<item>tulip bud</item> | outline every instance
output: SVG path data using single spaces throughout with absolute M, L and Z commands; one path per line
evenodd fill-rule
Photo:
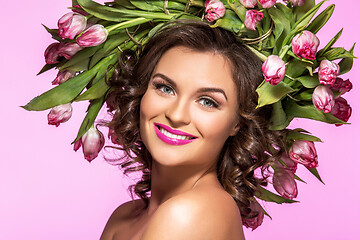
M 336 77 L 338 76 L 340 72 L 340 68 L 338 64 L 337 63 L 326 60 L 322 60 L 319 67 L 319 82 L 322 84 L 328 85 L 332 86 L 335 82 Z
M 74 144 L 74 151 L 77 151 L 82 145 L 83 152 L 85 159 L 89 161 L 90 162 L 97 157 L 99 152 L 100 152 L 104 145 L 105 141 L 103 134 L 99 131 L 96 128 L 92 127 Z
M 341 78 L 336 78 L 333 85 L 329 87 L 331 88 L 330 89 L 336 92 L 340 92 L 340 95 L 342 95 L 348 92 L 352 89 L 352 83 L 348 80 L 350 79 L 345 80 L 345 81 Z
M 316 36 L 316 35 L 309 31 L 303 31 L 302 34 L 299 34 L 294 37 L 292 41 L 292 50 L 294 54 L 296 54 L 299 58 L 303 58 L 307 59 L 314 60 L 316 59 L 315 55 L 316 55 L 318 47 L 320 43 L 319 39 Z
M 250 201 L 250 205 L 249 208 L 250 210 L 249 214 L 245 214 L 249 216 L 250 217 L 242 217 L 242 223 L 245 227 L 250 228 L 253 230 L 254 230 L 262 224 L 264 216 L 264 212 L 262 208 L 258 202 L 256 201 Z
M 316 109 L 325 113 L 327 113 L 331 112 L 332 108 L 333 108 L 335 103 L 333 91 L 327 86 L 323 85 L 319 85 L 321 86 L 317 86 L 314 91 L 312 97 L 312 101 Z
M 87 29 L 84 33 L 79 36 L 76 41 L 81 47 L 90 47 L 99 45 L 107 40 L 108 32 L 103 26 L 99 24 L 95 24 Z
M 78 13 L 70 12 L 61 17 L 58 21 L 58 34 L 61 38 L 66 39 L 64 38 L 73 39 L 85 29 L 87 20 L 86 17 Z
M 341 97 L 337 97 L 335 100 L 335 104 L 331 112 L 331 114 L 335 116 L 337 118 L 345 122 L 347 122 L 351 115 L 352 111 L 352 110 L 351 106 L 347 103 L 346 99 L 345 99 Z M 341 126 L 343 124 L 334 124 L 337 126 Z
M 317 155 L 316 149 L 313 142 L 311 141 L 300 140 L 296 140 L 292 145 L 289 151 L 289 157 L 294 161 L 298 163 L 302 164 L 309 169 L 314 168 L 318 166 Z
M 69 42 L 67 43 L 61 43 L 59 47 L 59 55 L 64 57 L 68 60 L 72 58 L 77 52 L 83 49 L 83 48 L 78 45 L 77 43 Z
M 56 78 L 52 81 L 52 85 L 58 85 L 62 83 L 75 76 L 75 72 L 74 71 L 66 70 L 62 70 L 64 71 L 59 71 Z
M 250 10 L 246 11 L 246 14 L 244 23 L 245 25 L 248 29 L 255 30 L 256 25 L 264 16 L 264 14 L 263 13 L 256 10 Z
M 219 0 L 206 0 L 204 4 L 205 8 L 205 19 L 210 22 L 211 22 L 220 18 L 224 16 L 225 14 L 225 7 L 223 3 Z
M 274 162 L 274 166 L 278 169 L 285 169 L 289 170 L 293 173 L 295 173 L 297 169 L 297 163 L 292 160 L 288 155 L 286 152 L 283 152 L 281 156 L 281 160 L 286 166 L 279 162 L 281 161 L 276 161 Z
M 305 4 L 306 0 L 291 0 L 291 2 L 292 2 L 294 6 L 301 6 Z
M 60 43 L 53 43 L 49 45 L 45 51 L 44 55 L 45 59 L 45 62 L 48 64 L 54 64 L 59 62 L 59 58 L 62 56 L 59 56 L 59 49 Z
M 81 6 L 77 4 L 78 5 L 72 6 L 77 9 L 72 9 L 72 11 L 80 14 L 84 16 L 86 16 L 89 14 L 87 12 L 83 11 L 82 7 Z
M 259 0 L 259 2 L 262 6 L 264 8 L 270 8 L 274 6 L 276 2 L 276 0 Z
M 284 62 L 279 56 L 275 55 L 270 55 L 263 64 L 262 67 L 263 76 L 264 76 L 266 82 L 268 82 L 272 85 L 276 85 L 280 82 L 281 82 L 285 75 L 286 71 L 286 67 Z
M 257 0 L 240 0 L 240 2 L 244 7 L 249 8 L 254 8 L 257 4 Z
M 70 103 L 65 104 L 61 105 L 52 108 L 47 117 L 48 117 L 48 124 L 50 125 L 54 125 L 57 127 L 61 124 L 59 123 L 63 123 L 67 121 L 71 118 L 72 114 L 72 107 Z
M 273 176 L 273 185 L 276 191 L 282 196 L 288 199 L 292 199 L 296 197 L 297 197 L 298 192 L 297 185 L 294 178 L 294 174 L 289 170 L 283 169 L 280 169 L 276 170 Z

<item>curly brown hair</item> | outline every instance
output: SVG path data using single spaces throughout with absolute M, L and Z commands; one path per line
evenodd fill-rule
M 233 79 L 238 89 L 238 116 L 241 124 L 239 132 L 234 136 L 228 138 L 223 147 L 217 166 L 217 176 L 224 189 L 231 195 L 236 202 L 243 217 L 248 217 L 250 201 L 260 185 L 266 185 L 266 175 L 255 176 L 254 171 L 259 168 L 263 174 L 275 157 L 279 156 L 283 152 L 282 132 L 269 130 L 272 109 L 270 105 L 256 109 L 258 98 L 256 89 L 263 79 L 261 68 L 262 64 L 258 57 L 254 54 L 229 31 L 219 28 L 214 28 L 203 22 L 190 22 L 176 21 L 168 24 L 151 37 L 138 56 L 135 52 L 124 52 L 119 59 L 119 66 L 108 83 L 115 89 L 111 93 L 114 98 L 116 109 L 112 121 L 107 124 L 109 128 L 116 136 L 113 140 L 119 144 L 119 148 L 126 153 L 119 163 L 125 174 L 129 172 L 142 171 L 142 179 L 128 188 L 145 202 L 145 209 L 149 205 L 148 193 L 151 189 L 151 163 L 152 157 L 141 140 L 139 128 L 140 110 L 140 102 L 147 89 L 150 78 L 155 67 L 164 53 L 175 46 L 183 46 L 201 52 L 213 52 L 221 55 L 228 59 L 232 66 Z M 274 145 L 280 147 L 275 149 Z

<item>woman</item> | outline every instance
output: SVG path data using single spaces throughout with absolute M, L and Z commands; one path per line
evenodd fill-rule
M 256 109 L 257 103 L 256 87 L 263 81 L 261 70 L 261 61 L 229 32 L 219 28 L 211 28 L 207 23 L 178 23 L 167 25 L 147 42 L 137 61 L 134 55 L 127 52 L 123 54 L 120 68 L 112 78 L 111 84 L 117 87 L 114 94 L 117 111 L 109 125 L 113 141 L 118 143 L 127 154 L 127 161 L 120 164 L 128 171 L 142 170 L 144 176 L 132 189 L 141 199 L 124 203 L 114 211 L 105 228 L 101 239 L 228 239 L 244 239 L 241 222 L 255 217 L 259 214 L 249 208 L 257 186 L 264 182 L 264 174 L 253 175 L 255 169 L 264 170 L 271 161 L 272 157 L 281 153 L 283 149 L 279 132 L 267 130 L 272 110 L 266 107 Z M 279 150 L 275 150 L 272 145 L 281 146 Z

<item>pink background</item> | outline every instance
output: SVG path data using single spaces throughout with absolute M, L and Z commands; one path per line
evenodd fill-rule
M 120 204 L 130 199 L 126 189 L 131 180 L 125 178 L 117 168 L 106 163 L 101 156 L 90 164 L 84 159 L 81 152 L 74 153 L 70 144 L 74 138 L 84 116 L 85 104 L 74 104 L 74 114 L 71 120 L 57 128 L 47 125 L 46 115 L 48 111 L 40 112 L 28 112 L 19 107 L 27 103 L 30 99 L 52 87 L 50 83 L 57 73 L 53 70 L 37 77 L 35 76 L 44 64 L 43 53 L 46 47 L 53 41 L 41 25 L 41 23 L 55 29 L 58 18 L 65 14 L 72 1 L 38 0 L 29 1 L 20 0 L 2 2 L 1 27 L 0 63 L 1 73 L 1 129 L 0 206 L 0 239 L 60 239 L 98 239 L 110 214 Z M 289 205 L 264 204 L 273 219 L 265 218 L 263 225 L 253 232 L 246 230 L 246 239 L 357 239 L 360 232 L 358 216 L 360 212 L 360 208 L 357 202 L 360 196 L 357 183 L 360 164 L 358 155 L 360 126 L 358 97 L 360 90 L 358 81 L 360 63 L 356 59 L 352 72 L 344 76 L 353 82 L 355 88 L 344 96 L 353 107 L 352 126 L 337 127 L 312 121 L 296 120 L 293 126 L 301 126 L 320 138 L 325 142 L 316 144 L 320 165 L 318 169 L 326 185 L 319 183 L 308 171 L 301 168 L 298 173 L 308 184 L 298 183 L 300 203 Z M 360 33 L 358 23 L 360 2 L 352 0 L 333 0 L 324 4 L 336 3 L 334 16 L 324 29 L 318 33 L 323 46 L 346 24 L 343 35 L 336 45 L 350 48 L 355 41 L 359 41 Z M 359 45 L 355 49 L 355 55 L 360 56 Z

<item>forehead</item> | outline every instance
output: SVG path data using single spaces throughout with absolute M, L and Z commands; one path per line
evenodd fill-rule
M 217 87 L 221 87 L 228 91 L 236 91 L 236 87 L 234 81 L 233 82 L 232 66 L 229 60 L 224 56 L 218 53 L 211 51 L 196 51 L 196 50 L 181 46 L 177 46 L 170 49 L 163 54 L 155 68 L 153 74 L 157 73 L 161 73 L 176 81 L 185 81 L 193 86 L 202 85 L 213 85 Z

